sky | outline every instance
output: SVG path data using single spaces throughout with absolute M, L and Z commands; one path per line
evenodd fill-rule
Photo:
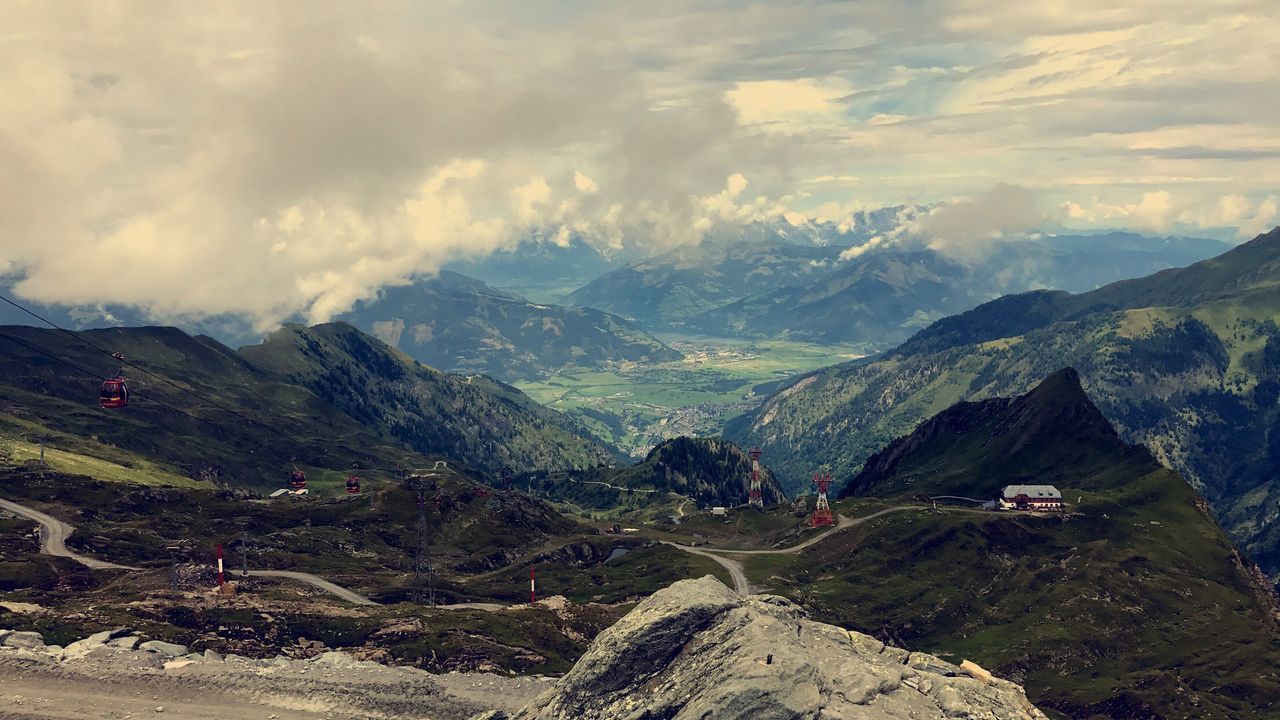
M 945 243 L 1031 227 L 1225 235 L 1242 240 L 1280 224 L 1280 8 L 1275 1 L 922 0 L 773 2 L 439 1 L 407 2 L 75 2 L 8 0 L 0 7 L 0 266 L 22 298 L 49 303 L 134 305 L 159 318 L 231 313 L 267 330 L 286 317 L 326 320 L 382 287 L 514 244 L 534 227 L 583 232 L 603 243 L 646 243 L 658 249 L 696 241 L 710 231 L 768 219 L 846 221 L 858 210 L 912 202 L 950 209 L 916 227 Z

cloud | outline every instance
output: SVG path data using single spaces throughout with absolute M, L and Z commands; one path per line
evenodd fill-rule
M 1040 209 L 1040 199 L 1035 191 L 1017 185 L 997 184 L 978 196 L 956 198 L 929 207 L 905 206 L 899 209 L 888 231 L 873 236 L 865 243 L 848 248 L 839 256 L 842 261 L 852 260 L 870 251 L 890 247 L 906 249 L 929 248 L 969 263 L 977 262 L 999 244 L 1026 238 L 1031 231 L 1044 225 L 1048 220 Z M 823 207 L 827 221 L 842 213 L 847 213 L 839 228 L 846 231 L 856 226 L 852 208 Z
M 1046 217 L 1040 209 L 1038 195 L 1028 188 L 1007 184 L 998 184 L 979 196 L 955 200 L 935 207 L 903 226 L 901 233 L 935 250 L 964 259 L 973 259 L 985 255 L 996 243 L 1021 237 L 1031 231 L 1044 225 Z
M 574 178 L 574 184 L 576 189 L 580 192 L 588 194 L 593 194 L 599 191 L 599 185 L 591 178 L 579 171 L 575 171 Z
M 825 78 L 805 78 L 793 80 L 766 80 L 737 83 L 733 89 L 726 91 L 725 96 L 737 111 L 743 122 L 750 124 L 769 123 L 778 123 L 784 126 L 813 124 L 824 122 L 829 123 L 838 119 L 842 105 L 835 101 L 851 93 L 853 89 L 840 78 L 829 77 Z
M 667 3 L 660 14 L 635 3 L 380 3 L 372 8 L 322 0 L 299 7 L 247 2 L 160 5 L 133 0 L 64 4 L 15 0 L 0 6 L 0 179 L 0 266 L 28 299 L 96 306 L 118 303 L 141 307 L 157 318 L 232 313 L 264 328 L 294 315 L 323 320 L 383 287 L 510 245 L 534 228 L 561 243 L 578 234 L 612 250 L 638 243 L 657 249 L 735 232 L 735 225 L 804 214 L 853 228 L 865 208 L 972 197 L 906 221 L 916 241 L 959 254 L 1032 222 L 1038 197 L 1060 208 L 1063 221 L 1158 230 L 1227 223 L 1245 234 L 1277 219 L 1280 77 L 1275 71 L 1280 7 L 1269 0 L 1149 3 L 932 0 L 916 3 Z M 976 192 L 1012 181 L 1032 191 Z
M 1228 193 L 1215 198 L 1201 198 L 1187 194 L 1176 194 L 1170 191 L 1148 191 L 1129 201 L 1109 201 L 1096 196 L 1086 201 L 1064 201 L 1058 206 L 1063 216 L 1079 225 L 1101 227 L 1123 227 L 1137 231 L 1190 233 L 1231 229 L 1238 238 L 1249 238 L 1271 229 L 1280 220 L 1279 199 L 1276 195 L 1252 198 L 1244 193 Z
M 263 330 L 295 314 L 320 322 L 377 292 L 460 257 L 479 256 L 514 242 L 531 227 L 560 224 L 597 231 L 615 243 L 632 227 L 656 247 L 697 240 L 701 217 L 716 223 L 762 216 L 763 203 L 719 196 L 726 177 L 745 188 L 747 173 L 766 190 L 784 187 L 789 141 L 764 138 L 742 126 L 719 92 L 700 92 L 659 108 L 660 89 L 640 73 L 609 63 L 614 38 L 602 32 L 595 42 L 573 42 L 551 30 L 525 41 L 513 40 L 466 7 L 387 4 L 372 10 L 336 3 L 315 3 L 302 12 L 250 3 L 158 8 L 142 2 L 102 2 L 85 8 L 20 2 L 0 8 L 5 28 L 22 28 L 0 39 L 0 203 L 0 264 L 17 279 L 16 292 L 29 300 L 92 305 L 115 302 L 144 308 L 156 319 L 229 313 L 243 315 Z
M 1236 228 L 1237 237 L 1247 239 L 1270 230 L 1280 221 L 1280 199 L 1275 195 L 1271 195 L 1255 202 L 1243 193 L 1233 193 L 1221 196 L 1212 206 L 1182 210 L 1177 220 L 1182 224 L 1202 229 L 1221 228 Z

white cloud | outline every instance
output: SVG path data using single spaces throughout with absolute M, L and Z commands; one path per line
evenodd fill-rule
M 857 210 L 882 205 L 925 204 L 1014 181 L 1059 204 L 1065 221 L 1090 226 L 1108 223 L 1156 231 L 1227 224 L 1246 236 L 1277 220 L 1280 144 L 1279 6 L 1271 0 L 1115 4 L 1109 0 L 815 4 L 671 3 L 661 14 L 638 4 L 490 3 L 270 6 L 249 2 L 165 5 L 128 0 L 65 4 L 17 1 L 1 4 L 0 99 L 0 268 L 20 278 L 25 298 L 85 304 L 124 303 L 150 310 L 158 318 L 184 313 L 240 313 L 264 327 L 294 313 L 321 320 L 385 286 L 509 244 L 532 226 L 567 228 L 614 249 L 640 241 L 661 248 L 797 211 L 852 227 Z M 915 220 L 914 231 L 953 253 L 1026 224 L 1034 214 L 1009 191 Z M 104 257 L 118 270 L 100 273 Z
M 1224 194 L 1216 198 L 1204 198 L 1163 190 L 1145 192 L 1131 200 L 1110 200 L 1096 196 L 1082 201 L 1069 200 L 1060 203 L 1059 208 L 1066 218 L 1081 225 L 1099 227 L 1124 227 L 1132 230 L 1150 232 L 1189 232 L 1234 229 L 1239 238 L 1249 238 L 1272 229 L 1280 218 L 1277 206 L 1280 201 L 1276 194 L 1254 199 L 1240 192 Z
M 838 120 L 842 106 L 835 101 L 853 91 L 849 84 L 840 78 L 828 77 L 791 80 L 768 80 L 737 83 L 733 89 L 726 91 L 725 96 L 737 111 L 743 122 L 750 124 L 765 123 L 781 123 L 783 127 L 830 123 Z
M 861 179 L 857 176 L 847 175 L 823 175 L 811 178 L 804 181 L 807 184 L 851 184 L 856 183 Z
M 1181 212 L 1178 219 L 1181 223 L 1203 229 L 1218 228 L 1236 228 L 1238 238 L 1249 238 L 1272 229 L 1280 218 L 1277 207 L 1278 199 L 1276 195 L 1271 195 L 1255 202 L 1242 193 L 1233 193 L 1222 196 L 1210 206 L 1199 208 L 1192 207 Z
M 599 187 L 595 180 L 579 171 L 575 171 L 574 178 L 574 185 L 578 191 L 587 194 L 593 194 L 599 192 Z
M 1170 229 L 1179 212 L 1173 201 L 1173 195 L 1167 190 L 1144 192 L 1136 201 L 1116 203 L 1099 200 L 1096 196 L 1086 205 L 1070 201 L 1063 203 L 1061 207 L 1071 219 L 1081 220 L 1091 223 L 1118 224 L 1131 229 L 1147 231 L 1165 232 Z
M 918 239 L 931 248 L 961 258 L 973 258 L 986 253 L 994 242 L 1020 236 L 1043 225 L 1047 219 L 1039 207 L 1039 199 L 1034 191 L 1015 185 L 999 184 L 977 197 L 960 199 L 937 206 L 903 226 L 903 233 Z
M 513 190 L 513 195 L 520 221 L 531 223 L 541 218 L 543 209 L 550 204 L 552 192 L 545 178 L 537 177 Z
M 387 5 L 374 9 L 318 4 L 301 13 L 247 3 L 158 8 L 148 3 L 106 1 L 83 7 L 11 2 L 0 9 L 0 24 L 23 31 L 0 39 L 0 263 L 17 277 L 20 296 L 46 302 L 135 305 L 160 319 L 190 314 L 241 313 L 263 329 L 299 312 L 311 321 L 323 321 L 388 284 L 402 283 L 458 257 L 482 255 L 511 243 L 532 224 L 557 223 L 598 231 L 609 243 L 621 242 L 624 227 L 640 227 L 655 246 L 697 240 L 695 225 L 733 165 L 752 173 L 766 190 L 785 174 L 772 171 L 786 146 L 744 130 L 718 92 L 694 94 L 691 101 L 653 112 L 657 89 L 637 73 L 608 68 L 611 37 L 587 44 L 543 36 L 513 43 L 463 7 L 433 9 L 430 24 L 411 6 Z M 713 222 L 760 216 L 763 209 L 732 194 Z M 590 178 L 575 167 L 597 167 Z

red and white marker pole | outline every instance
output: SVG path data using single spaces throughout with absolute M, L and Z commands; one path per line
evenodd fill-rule
M 530 567 L 530 604 L 536 604 L 536 596 L 535 573 L 534 567 L 532 564 Z
M 224 556 L 222 545 L 220 543 L 215 546 L 216 550 L 217 570 L 217 581 L 219 586 L 224 585 L 225 581 L 223 562 Z

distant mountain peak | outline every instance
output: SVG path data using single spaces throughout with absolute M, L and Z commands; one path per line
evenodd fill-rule
M 667 489 L 696 499 L 700 505 L 738 505 L 747 502 L 751 461 L 747 452 L 730 442 L 715 438 L 698 438 L 682 436 L 662 442 L 655 446 L 641 463 L 616 473 L 617 483 L 635 487 L 643 485 Z M 770 471 L 762 465 L 762 482 L 766 504 L 785 502 L 786 497 Z
M 1048 376 L 1018 400 L 1029 406 L 1042 409 L 1061 408 L 1082 409 L 1096 414 L 1101 419 L 1102 415 L 1083 389 L 1081 376 L 1075 368 L 1068 366 L 1057 371 Z
M 934 494 L 953 494 L 984 498 L 1008 483 L 1058 484 L 1079 489 L 1101 487 L 1160 468 L 1144 447 L 1127 445 L 1084 391 L 1078 371 L 1068 366 L 1053 373 L 1023 396 L 957 403 L 925 421 L 910 434 L 897 439 L 868 459 L 861 473 L 849 483 L 843 494 L 895 494 L 917 489 Z
M 495 288 L 478 279 L 444 269 L 438 275 L 420 278 L 411 284 L 383 289 L 375 300 L 360 303 L 342 317 L 422 363 L 448 371 L 486 374 L 509 381 L 550 375 L 566 367 L 609 367 L 622 362 L 661 362 L 679 359 L 682 355 L 628 321 L 598 309 L 533 303 L 518 294 Z

